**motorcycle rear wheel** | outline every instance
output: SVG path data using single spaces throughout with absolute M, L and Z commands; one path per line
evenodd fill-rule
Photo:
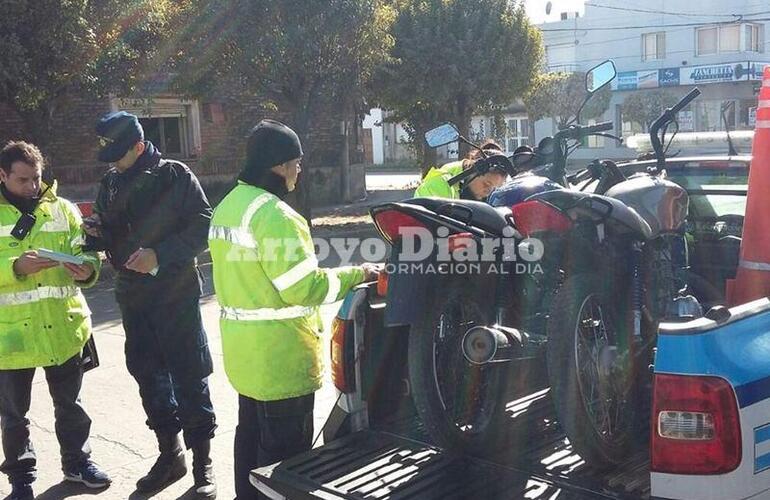
M 461 285 L 455 281 L 443 293 L 434 295 L 427 303 L 426 313 L 410 330 L 408 357 L 409 377 L 413 400 L 427 432 L 439 446 L 477 455 L 483 455 L 489 452 L 498 436 L 504 414 L 505 403 L 502 399 L 502 376 L 504 371 L 498 363 L 481 366 L 470 364 L 463 355 L 462 340 L 466 331 L 475 325 L 492 325 L 491 302 L 484 303 L 468 289 L 467 284 Z

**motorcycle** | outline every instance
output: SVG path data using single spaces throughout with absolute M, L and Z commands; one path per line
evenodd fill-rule
M 659 322 L 688 320 L 704 315 L 698 300 L 687 293 L 687 245 L 685 235 L 685 221 L 688 210 L 688 194 L 682 187 L 665 179 L 665 136 L 677 113 L 701 93 L 696 88 L 671 109 L 667 109 L 649 129 L 657 163 L 646 171 L 626 177 L 613 161 L 598 161 L 571 179 L 575 183 L 585 182 L 579 189 L 554 190 L 533 195 L 525 202 L 534 205 L 529 210 L 558 223 L 539 227 L 530 220 L 525 233 L 561 242 L 567 250 L 562 253 L 558 272 L 563 276 L 550 299 L 545 329 L 548 341 L 547 364 L 553 400 L 559 421 L 574 448 L 585 461 L 597 467 L 607 467 L 621 462 L 633 448 L 634 436 L 639 434 L 637 415 L 645 400 L 643 392 L 649 381 L 649 370 Z M 553 165 L 558 164 L 568 146 L 563 142 L 553 150 Z
M 561 323 L 594 309 L 595 298 L 611 297 L 627 283 L 636 285 L 623 307 L 610 307 L 599 301 L 597 330 L 618 331 L 604 336 L 613 340 L 597 353 L 601 363 L 590 374 L 604 401 L 618 411 L 634 401 L 634 372 L 638 371 L 637 355 L 646 349 L 650 328 L 642 328 L 641 319 L 659 319 L 658 309 L 645 306 L 662 285 L 642 278 L 645 262 L 657 262 L 651 247 L 664 247 L 672 226 L 678 228 L 679 215 L 686 212 L 686 197 L 665 196 L 676 216 L 657 234 L 639 214 L 624 202 L 648 201 L 649 185 L 637 190 L 640 179 L 626 179 L 612 162 L 596 162 L 588 169 L 568 179 L 565 161 L 574 144 L 593 134 L 611 137 L 612 122 L 588 126 L 579 125 L 579 111 L 571 124 L 540 143 L 536 150 L 516 152 L 512 157 L 482 157 L 475 166 L 449 181 L 455 183 L 482 174 L 492 161 L 507 166 L 514 178 L 490 197 L 489 203 L 421 198 L 376 206 L 370 211 L 376 227 L 392 248 L 385 320 L 387 326 L 409 326 L 409 385 L 424 427 L 438 444 L 482 455 L 493 449 L 506 418 L 504 364 L 546 356 L 558 417 L 577 451 L 590 463 L 601 465 L 619 460 L 626 447 L 631 428 L 614 433 L 619 418 L 609 419 L 612 432 L 595 423 L 601 418 L 586 419 L 595 431 L 584 438 L 585 425 L 569 420 L 599 415 L 582 410 L 589 395 L 571 369 L 556 366 L 568 358 L 567 347 L 581 338 Z M 615 65 L 608 60 L 587 72 L 585 105 L 593 94 L 616 77 Z M 610 264 L 601 268 L 619 269 L 604 286 L 585 278 L 586 270 L 596 269 L 595 250 L 609 248 L 618 255 L 604 254 Z M 428 144 L 435 147 L 459 140 L 473 146 L 449 123 L 425 134 Z M 622 242 L 632 242 L 634 265 L 628 266 Z M 632 317 L 631 328 L 618 324 L 614 317 Z M 568 301 L 576 296 L 589 297 L 575 305 Z M 570 183 L 586 182 L 582 189 L 574 189 Z M 585 188 L 598 182 L 592 194 Z M 586 316 L 586 324 L 597 319 Z

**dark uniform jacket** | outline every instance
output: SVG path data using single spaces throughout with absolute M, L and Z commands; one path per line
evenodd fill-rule
M 131 168 L 122 173 L 113 168 L 108 171 L 102 179 L 94 210 L 102 218 L 102 238 L 89 238 L 91 246 L 105 251 L 112 264 L 118 271 L 116 282 L 116 296 L 119 303 L 134 305 L 145 303 L 154 304 L 201 295 L 201 279 L 196 264 L 196 256 L 206 248 L 208 231 L 212 210 L 198 180 L 188 167 L 181 162 L 162 159 L 159 151 L 147 140 L 145 151 Z M 156 276 L 134 272 L 124 267 L 125 262 L 140 247 L 154 249 L 158 258 L 159 270 Z

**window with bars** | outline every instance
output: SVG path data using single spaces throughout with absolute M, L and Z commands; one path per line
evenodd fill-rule
M 185 157 L 189 156 L 187 149 L 186 132 L 186 123 L 183 122 L 183 117 L 161 117 L 157 118 L 141 118 L 139 119 L 145 134 L 145 138 L 150 141 L 159 148 L 161 152 L 178 157 Z
M 529 143 L 529 122 L 528 118 L 520 117 L 508 117 L 506 120 L 506 128 L 505 147 L 507 152 L 511 153 L 518 147 Z
M 157 97 L 150 99 L 142 99 L 119 97 L 114 97 L 111 103 L 113 110 L 121 109 L 136 114 L 144 130 L 146 138 L 154 143 L 165 155 L 178 160 L 187 160 L 198 157 L 201 153 L 201 118 L 206 121 L 211 120 L 215 125 L 218 120 L 214 109 L 205 109 L 202 117 L 198 102 L 174 97 Z

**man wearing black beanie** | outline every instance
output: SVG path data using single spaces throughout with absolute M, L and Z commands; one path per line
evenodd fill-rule
M 376 267 L 371 265 L 319 269 L 307 221 L 282 200 L 296 185 L 303 153 L 299 138 L 289 127 L 273 120 L 263 120 L 251 132 L 248 139 L 246 162 L 237 186 L 227 195 L 214 212 L 209 237 L 217 299 L 222 309 L 220 319 L 225 370 L 232 385 L 239 394 L 239 419 L 235 439 L 235 489 L 238 500 L 261 498 L 249 481 L 249 470 L 279 461 L 310 449 L 313 431 L 314 392 L 321 387 L 322 371 L 319 305 L 339 301 L 354 285 L 377 277 Z

